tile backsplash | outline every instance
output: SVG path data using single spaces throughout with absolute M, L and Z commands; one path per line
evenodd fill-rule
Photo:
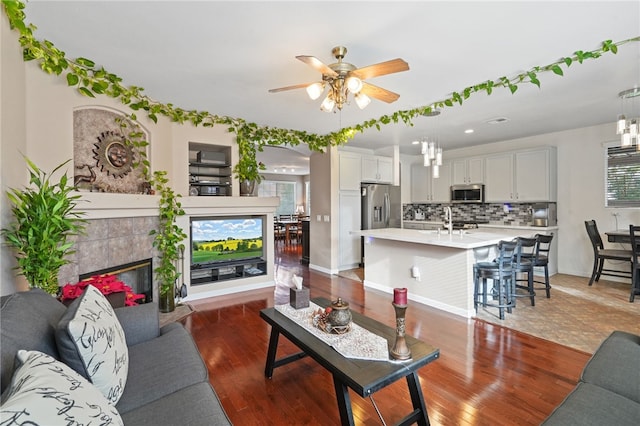
M 533 203 L 503 203 L 465 204 L 403 204 L 403 220 L 444 221 L 445 212 L 445 207 L 450 206 L 452 210 L 453 221 L 469 221 L 488 222 L 494 224 L 500 224 L 520 226 L 527 226 L 532 225 L 532 220 L 531 215 Z

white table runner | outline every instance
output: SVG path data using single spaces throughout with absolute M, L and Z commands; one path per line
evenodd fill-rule
M 382 361 L 389 361 L 389 351 L 388 344 L 386 339 L 367 330 L 352 322 L 350 331 L 343 334 L 336 334 L 326 333 L 313 325 L 313 313 L 322 307 L 310 302 L 309 308 L 295 309 L 288 304 L 284 305 L 276 305 L 275 309 L 292 320 L 318 338 L 333 348 L 339 353 L 347 358 L 351 358 Z

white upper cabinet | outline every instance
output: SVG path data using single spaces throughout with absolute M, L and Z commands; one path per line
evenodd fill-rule
M 361 154 L 350 152 L 339 152 L 339 183 L 340 181 L 339 190 L 360 190 L 360 183 L 362 179 L 361 174 L 362 159 Z
M 485 160 L 485 202 L 522 202 L 557 201 L 557 169 L 556 150 L 552 147 L 507 153 L 488 156 Z
M 440 178 L 432 178 L 432 166 L 426 167 L 420 164 L 413 164 L 411 167 L 411 203 L 450 203 L 450 197 L 451 175 L 452 163 L 445 161 L 440 168 Z
M 361 168 L 362 172 L 362 182 L 388 183 L 392 183 L 393 179 L 393 163 L 392 158 L 372 155 L 363 155 L 362 158 Z
M 461 184 L 473 184 L 484 183 L 484 168 L 485 162 L 484 157 L 474 157 L 470 158 L 463 158 L 452 160 L 452 174 L 451 183 L 452 185 Z

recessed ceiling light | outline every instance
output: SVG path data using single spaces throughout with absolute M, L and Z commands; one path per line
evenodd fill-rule
M 415 140 L 411 142 L 413 143 L 411 144 L 416 145 L 420 143 L 420 141 L 416 140 Z
M 498 117 L 487 121 L 487 124 L 500 124 L 509 121 L 509 119 L 505 117 Z
M 474 132 L 474 130 L 472 129 L 467 129 L 463 132 L 466 134 L 470 134 Z

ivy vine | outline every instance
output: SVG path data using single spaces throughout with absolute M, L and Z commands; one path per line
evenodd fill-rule
M 86 58 L 70 59 L 49 40 L 39 41 L 34 37 L 35 25 L 25 23 L 24 3 L 17 0 L 1 0 L 12 29 L 18 31 L 25 61 L 37 60 L 43 72 L 59 75 L 64 73 L 68 85 L 76 88 L 82 95 L 93 98 L 97 95 L 105 95 L 119 100 L 134 111 L 143 110 L 152 121 L 157 122 L 158 116 L 163 116 L 177 123 L 190 123 L 195 126 L 212 127 L 216 125 L 227 125 L 229 132 L 236 133 L 236 142 L 243 153 L 233 170 L 239 179 L 245 179 L 248 172 L 260 167 L 256 164 L 255 153 L 270 145 L 280 145 L 297 146 L 305 143 L 311 151 L 322 152 L 328 147 L 345 144 L 357 134 L 370 129 L 380 130 L 383 125 L 403 123 L 412 127 L 414 118 L 431 113 L 435 109 L 460 105 L 473 94 L 484 93 L 491 95 L 494 89 L 508 89 L 513 95 L 521 84 L 533 84 L 540 88 L 539 74 L 551 72 L 561 77 L 572 64 L 600 58 L 605 53 L 617 53 L 619 46 L 632 42 L 640 42 L 640 36 L 616 42 L 605 39 L 597 49 L 585 51 L 580 50 L 547 65 L 534 67 L 513 77 L 504 76 L 469 86 L 429 105 L 398 111 L 323 135 L 297 130 L 263 126 L 238 118 L 213 114 L 206 111 L 186 110 L 169 103 L 164 104 L 147 96 L 142 87 L 124 85 L 121 78 L 101 67 L 96 67 L 95 62 Z

